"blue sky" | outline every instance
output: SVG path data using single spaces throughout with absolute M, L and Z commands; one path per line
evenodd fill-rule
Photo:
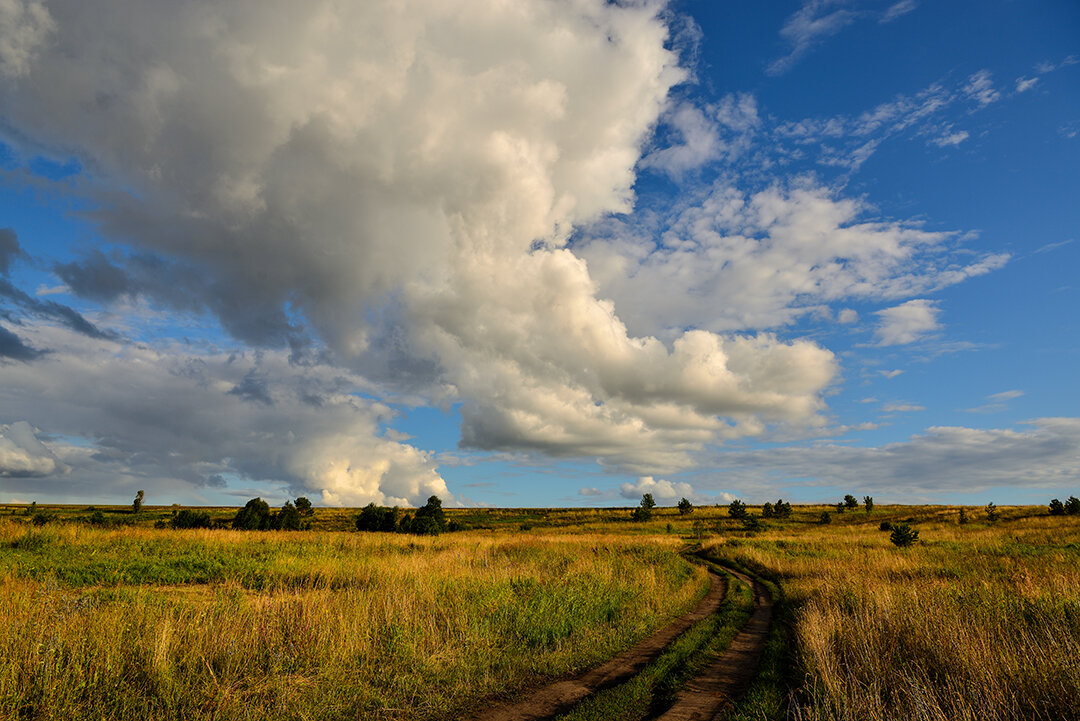
M 518 506 L 632 505 L 647 491 L 662 504 L 786 498 L 803 503 L 870 494 L 879 502 L 1036 503 L 1080 492 L 1079 304 L 1080 8 L 1073 2 L 640 2 L 405 3 L 288 3 L 102 3 L 16 0 L 0 10 L 0 501 L 122 503 L 144 488 L 148 503 L 239 504 L 256 494 L 276 502 L 301 494 L 326 505 L 417 504 L 434 492 L 451 504 Z

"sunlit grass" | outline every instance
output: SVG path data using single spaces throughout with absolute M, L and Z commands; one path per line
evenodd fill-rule
M 102 530 L 76 525 L 43 527 L 0 522 L 0 716 L 44 718 L 450 718 L 485 696 L 592 665 L 608 657 L 695 602 L 706 586 L 703 572 L 678 557 L 675 537 L 626 538 L 612 535 L 457 534 L 435 538 L 376 534 L 174 531 L 133 528 Z

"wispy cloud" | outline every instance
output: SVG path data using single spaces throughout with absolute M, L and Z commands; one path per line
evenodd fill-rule
M 773 76 L 782 74 L 793 66 L 815 46 L 827 38 L 837 34 L 856 19 L 856 13 L 846 8 L 837 6 L 843 4 L 837 0 L 805 0 L 800 9 L 787 19 L 780 33 L 790 47 L 788 54 L 771 62 L 766 69 L 766 73 Z
M 918 4 L 917 0 L 900 0 L 889 7 L 881 17 L 878 23 L 885 24 L 891 22 L 913 11 L 917 8 Z
M 936 302 L 925 299 L 915 299 L 877 312 L 880 322 L 875 334 L 878 346 L 886 346 L 910 344 L 939 329 L 938 317 L 940 312 Z

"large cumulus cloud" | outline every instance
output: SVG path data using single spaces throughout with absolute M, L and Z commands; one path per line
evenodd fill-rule
M 338 363 L 384 385 L 463 402 L 463 443 L 475 447 L 593 456 L 642 471 L 686 466 L 691 453 L 714 439 L 756 433 L 768 422 L 814 423 L 836 366 L 831 353 L 809 342 L 783 343 L 772 336 L 722 337 L 703 330 L 677 334 L 665 342 L 629 334 L 612 303 L 600 297 L 585 262 L 565 247 L 573 227 L 632 207 L 635 163 L 672 87 L 686 77 L 671 49 L 661 3 L 590 0 L 357 2 L 85 2 L 57 0 L 35 15 L 38 35 L 0 85 L 4 119 L 25 149 L 77 156 L 87 171 L 81 188 L 97 205 L 92 217 L 105 237 L 129 248 L 57 269 L 84 297 L 108 300 L 137 294 L 182 311 L 212 311 L 235 338 L 262 347 L 324 343 Z M 311 465 L 335 449 L 307 446 Z
M 47 356 L 34 362 L 0 364 L 0 404 L 6 416 L 21 420 L 0 428 L 0 476 L 8 477 L 4 488 L 81 498 L 108 497 L 144 488 L 153 494 L 166 489 L 172 497 L 199 499 L 201 488 L 224 485 L 226 477 L 239 486 L 270 482 L 283 496 L 287 491 L 309 494 L 328 504 L 362 505 L 369 502 L 416 506 L 433 493 L 454 502 L 428 453 L 382 434 L 381 425 L 393 415 L 387 406 L 354 395 L 364 381 L 327 366 L 289 364 L 286 352 L 270 351 L 254 353 L 198 352 L 180 347 L 159 348 L 91 338 L 60 327 L 36 325 L 26 331 L 36 344 L 51 348 Z M 29 425 L 48 430 L 53 439 L 44 445 Z M 35 478 L 19 486 L 18 478 Z

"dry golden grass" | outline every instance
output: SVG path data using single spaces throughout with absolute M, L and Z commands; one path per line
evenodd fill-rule
M 611 535 L 461 534 L 432 538 L 374 534 L 187 532 L 133 528 L 100 530 L 84 526 L 44 527 L 0 523 L 0 718 L 262 718 L 450 718 L 484 697 L 551 675 L 596 664 L 695 602 L 705 586 L 704 573 L 678 557 L 676 537 L 629 538 Z
M 1076 518 L 1026 517 L 1014 510 L 1011 518 L 998 524 L 956 525 L 954 510 L 907 509 L 928 520 L 918 524 L 922 543 L 898 550 L 876 526 L 887 514 L 847 514 L 844 524 L 783 526 L 749 538 L 721 537 L 706 544 L 715 554 L 764 571 L 780 581 L 793 616 L 797 657 L 805 674 L 790 714 L 797 719 L 885 720 L 890 719 L 1080 719 L 1080 523 Z

